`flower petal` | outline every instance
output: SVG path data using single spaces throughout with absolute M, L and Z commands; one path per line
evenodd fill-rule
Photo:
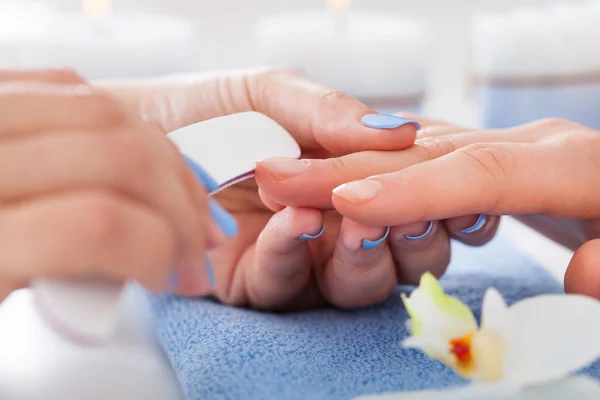
M 517 303 L 509 308 L 511 327 L 505 341 L 505 352 L 503 360 L 503 380 L 522 385 L 532 385 L 553 381 L 569 375 L 590 364 L 600 357 L 600 302 L 588 297 L 576 295 L 545 295 L 530 298 Z
M 486 292 L 483 300 L 482 309 L 482 319 L 481 326 L 482 330 L 488 330 L 501 337 L 504 338 L 511 325 L 509 312 L 505 300 L 498 290 L 494 288 L 489 288 Z
M 402 299 L 411 319 L 411 333 L 416 336 L 424 334 L 428 336 L 438 336 L 444 341 L 454 338 L 459 338 L 477 330 L 477 322 L 470 308 L 456 298 L 446 295 L 436 278 L 431 273 L 425 273 L 421 278 L 419 287 L 413 291 L 409 298 L 402 293 Z
M 584 400 L 595 400 L 600 399 L 600 384 L 595 380 L 585 377 L 572 377 L 541 386 L 537 386 L 521 391 L 510 385 L 473 385 L 465 387 L 442 390 L 435 390 L 415 392 L 404 392 L 358 397 L 357 400 L 541 400 L 565 400 L 569 399 Z
M 436 337 L 430 337 L 422 335 L 420 336 L 411 336 L 402 341 L 402 346 L 406 348 L 415 348 L 421 350 L 429 357 L 443 362 L 449 366 L 453 366 L 455 363 L 453 358 L 449 352 L 446 343 L 442 342 Z

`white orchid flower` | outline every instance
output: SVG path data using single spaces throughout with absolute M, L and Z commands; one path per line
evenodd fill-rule
M 411 336 L 402 343 L 406 347 L 420 349 L 431 358 L 439 360 L 473 383 L 468 386 L 437 391 L 405 392 L 375 396 L 361 397 L 360 400 L 445 400 L 531 400 L 535 399 L 554 400 L 600 400 L 600 383 L 590 378 L 571 375 L 600 358 L 600 302 L 594 299 L 577 295 L 545 295 L 529 298 L 508 307 L 500 293 L 492 288 L 487 291 L 483 301 L 481 327 L 477 322 L 470 309 L 457 299 L 445 294 L 438 281 L 430 274 L 424 274 L 418 288 L 408 297 L 403 294 L 402 298 L 411 319 L 408 324 Z

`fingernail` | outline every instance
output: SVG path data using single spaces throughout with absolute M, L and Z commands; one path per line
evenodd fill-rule
M 375 198 L 383 187 L 382 183 L 378 180 L 374 179 L 367 179 L 365 180 L 351 182 L 341 185 L 333 190 L 334 194 L 356 204 L 361 204 L 369 201 Z
M 377 247 L 383 243 L 384 242 L 385 242 L 389 235 L 390 231 L 390 227 L 387 227 L 384 236 L 378 240 L 374 241 L 367 240 L 363 240 L 362 245 L 362 247 L 366 250 L 371 250 Z
M 407 124 L 414 124 L 417 130 L 421 130 L 421 125 L 415 120 L 405 118 L 398 116 L 386 114 L 367 114 L 361 119 L 361 123 L 366 126 L 371 128 L 380 129 L 394 129 Z
M 212 263 L 208 257 L 205 257 L 205 269 L 210 287 L 213 288 L 215 285 L 215 280 L 214 271 Z
M 238 228 L 237 222 L 234 217 L 230 214 L 219 204 L 215 201 L 211 199 L 209 202 L 210 211 L 213 218 L 223 232 L 227 237 L 233 237 L 237 234 Z
M 433 229 L 434 225 L 434 222 L 432 221 L 431 220 L 426 231 L 422 234 L 418 236 L 416 236 L 404 235 L 407 240 L 412 240 L 410 241 L 418 240 L 422 239 L 429 235 Z
M 478 231 L 483 227 L 487 220 L 487 216 L 484 214 L 480 214 L 479 217 L 475 223 L 475 224 L 468 228 L 462 229 L 461 232 L 467 234 L 474 233 Z
M 189 167 L 191 168 L 194 174 L 204 185 L 209 192 L 211 192 L 219 188 L 218 182 L 211 176 L 201 167 L 190 158 L 184 155 L 184 158 Z
M 299 239 L 303 240 L 307 240 L 316 239 L 320 237 L 324 233 L 325 229 L 325 225 L 323 223 L 321 230 L 316 235 L 312 235 L 304 234 L 299 237 Z
M 305 172 L 310 167 L 310 160 L 299 160 L 291 158 L 286 158 L 281 157 L 275 158 L 265 159 L 259 162 L 263 167 L 267 168 L 276 179 L 285 179 L 295 177 Z

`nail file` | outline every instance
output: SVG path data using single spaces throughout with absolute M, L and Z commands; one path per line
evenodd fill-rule
M 262 114 L 254 112 L 247 112 L 217 118 L 188 126 L 173 132 L 168 135 L 180 151 L 201 166 L 219 183 L 219 187 L 208 195 L 210 196 L 238 182 L 253 177 L 256 160 L 274 157 L 300 157 L 300 148 L 290 134 L 276 122 Z M 31 286 L 34 292 L 35 304 L 46 325 L 65 338 L 79 344 L 88 345 L 96 345 L 108 341 L 116 329 L 124 287 L 94 282 L 37 281 Z

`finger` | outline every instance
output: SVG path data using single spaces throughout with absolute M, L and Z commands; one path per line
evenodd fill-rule
M 576 251 L 569 265 L 564 279 L 565 289 L 566 293 L 571 293 L 584 295 L 600 299 L 600 270 L 598 266 L 600 262 L 600 240 L 597 239 L 587 242 Z
M 431 221 L 402 226 L 393 227 L 390 234 L 389 244 L 397 269 L 397 278 L 399 283 L 417 285 L 424 272 L 429 272 L 440 278 L 448 266 L 450 259 L 450 243 L 448 234 L 440 222 Z
M 409 119 L 413 119 L 418 122 L 421 127 L 421 130 L 430 128 L 439 127 L 449 127 L 462 129 L 462 131 L 467 130 L 459 127 L 449 122 L 435 119 L 417 114 L 411 113 L 401 112 L 394 115 Z
M 465 244 L 473 246 L 481 246 L 489 242 L 495 235 L 498 229 L 500 218 L 499 216 L 481 214 L 475 215 L 452 218 L 444 221 L 444 225 L 452 238 L 460 241 Z
M 398 171 L 413 165 L 440 158 L 461 148 L 474 144 L 501 142 L 530 143 L 539 141 L 562 130 L 573 129 L 551 121 L 549 122 L 539 122 L 504 131 L 497 130 L 485 131 L 468 131 L 440 137 L 421 137 L 411 148 L 393 152 L 379 152 L 375 151 L 361 152 L 323 160 L 299 160 L 284 158 L 267 159 L 257 163 L 256 180 L 261 189 L 275 201 L 284 205 L 300 207 L 304 206 L 327 209 L 332 207 L 331 191 L 341 184 L 375 175 Z M 308 186 L 311 190 L 307 191 Z
M 125 109 L 108 94 L 94 89 L 84 84 L 73 84 L 30 82 L 12 82 L 0 82 L 0 119 L 2 123 L 0 130 L 0 136 L 16 136 L 24 134 L 36 134 L 50 130 L 102 128 L 106 130 L 123 125 L 124 121 L 130 121 L 131 117 Z
M 320 287 L 324 295 L 330 303 L 342 308 L 358 308 L 375 304 L 387 298 L 392 292 L 396 284 L 396 277 L 394 265 L 387 243 L 390 228 L 370 227 L 359 224 L 349 219 L 343 219 L 333 255 L 329 262 L 318 277 Z
M 261 190 L 273 203 L 296 207 L 308 207 L 324 209 L 332 209 L 331 193 L 334 188 L 346 182 L 365 178 L 372 175 L 395 171 L 418 162 L 421 157 L 416 151 L 410 149 L 400 155 L 394 152 L 359 152 L 336 158 L 324 159 L 299 160 L 284 158 L 275 158 L 262 160 L 256 164 L 255 179 Z
M 259 187 L 258 191 L 259 197 L 265 206 L 271 210 L 271 211 L 276 212 L 283 210 L 285 207 L 277 202 L 273 199 L 261 189 Z
M 124 131 L 110 134 L 89 134 L 74 132 L 38 135 L 25 140 L 12 140 L 0 146 L 0 165 L 3 171 L 0 198 L 6 201 L 16 201 L 50 192 L 80 188 L 102 187 L 130 195 L 156 209 L 170 219 L 179 232 L 184 244 L 185 262 L 202 264 L 204 257 L 204 243 L 206 224 L 210 220 L 206 195 L 193 196 L 190 192 L 189 185 L 203 192 L 199 184 L 188 182 L 194 179 L 182 159 L 172 157 L 167 150 L 147 140 L 139 140 L 138 134 Z M 35 160 L 35 163 L 23 163 L 23 160 Z M 171 144 L 164 137 L 166 147 Z M 17 175 L 7 171 L 20 171 Z
M 177 261 L 178 253 L 177 236 L 170 223 L 160 215 L 140 203 L 114 193 L 102 191 L 80 191 L 46 196 L 0 209 L 0 239 L 4 246 L 0 255 L 4 276 L 17 281 L 36 279 L 64 279 L 98 277 L 112 278 L 120 280 L 134 279 L 154 290 L 164 290 L 170 266 Z
M 316 303 L 319 298 L 316 294 L 316 289 L 312 280 L 312 261 L 309 245 L 323 234 L 325 229 L 322 212 L 314 209 L 299 209 L 287 208 L 274 214 L 259 236 L 256 242 L 254 262 L 244 266 L 246 283 L 249 301 L 252 306 L 261 309 L 274 309 L 305 308 Z
M 324 150 L 337 155 L 366 150 L 393 150 L 406 148 L 413 145 L 418 127 L 414 121 L 399 117 L 387 116 L 378 116 L 373 110 L 351 97 L 331 89 L 318 85 L 291 71 L 271 70 L 248 75 L 246 90 L 250 102 L 255 110 L 270 116 L 277 121 L 291 133 L 306 152 Z
M 492 215 L 542 213 L 568 218 L 594 218 L 600 216 L 600 210 L 597 203 L 600 192 L 598 185 L 590 185 L 589 177 L 594 169 L 595 156 L 585 148 L 590 145 L 588 137 L 581 144 L 571 143 L 569 151 L 565 151 L 565 140 L 528 144 L 503 143 L 471 145 L 449 155 L 421 164 L 412 166 L 401 171 L 343 185 L 334 191 L 333 200 L 337 210 L 355 220 L 376 225 L 402 225 L 425 220 L 436 220 L 471 214 L 488 214 Z M 557 168 L 558 165 L 569 165 L 569 168 Z M 443 195 L 443 201 L 438 200 Z
M 75 71 L 68 69 L 49 69 L 27 70 L 17 69 L 19 70 L 0 70 L 0 82 L 18 81 L 23 82 L 32 81 L 69 84 L 81 84 L 85 83 L 84 79 L 79 76 Z
M 459 133 L 463 133 L 472 131 L 475 132 L 477 131 L 467 129 L 456 125 L 444 124 L 446 125 L 431 125 L 423 127 L 418 131 L 417 136 L 417 141 L 428 138 L 440 137 L 447 136 Z

